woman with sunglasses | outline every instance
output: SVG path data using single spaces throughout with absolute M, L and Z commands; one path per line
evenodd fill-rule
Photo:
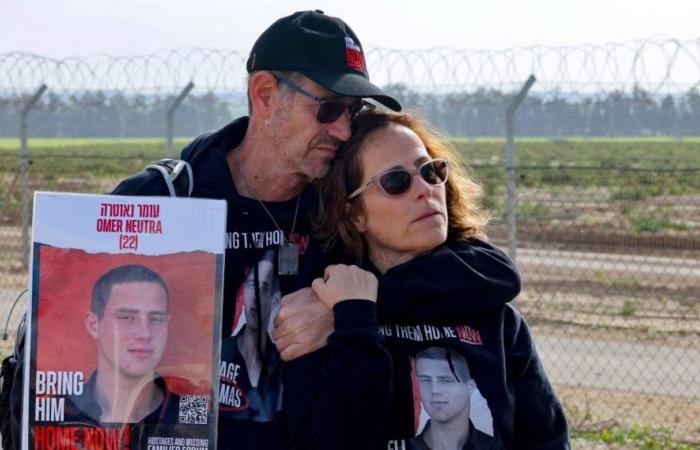
M 486 221 L 477 204 L 480 188 L 466 176 L 453 152 L 413 117 L 365 109 L 352 122 L 352 138 L 344 144 L 333 163 L 330 174 L 318 183 L 320 201 L 316 224 L 317 237 L 323 240 L 326 253 L 337 262 L 362 266 L 361 277 L 379 279 L 377 310 L 380 330 L 393 361 L 393 384 L 391 405 L 380 436 L 368 431 L 365 448 L 414 449 L 529 448 L 569 448 L 567 426 L 563 411 L 548 380 L 523 317 L 507 303 L 519 293 L 520 283 L 516 268 L 504 253 L 486 241 L 483 231 Z M 323 302 L 334 308 L 343 301 L 360 297 L 347 278 L 348 266 L 339 264 L 328 266 L 322 278 L 315 279 L 312 286 Z M 370 399 L 355 399 L 366 402 L 367 408 L 373 408 Z M 376 424 L 368 424 L 367 430 L 376 430 Z M 356 269 L 351 276 L 360 278 Z

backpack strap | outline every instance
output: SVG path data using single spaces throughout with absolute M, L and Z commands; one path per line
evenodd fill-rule
M 23 348 L 24 340 L 24 325 L 26 318 L 26 310 L 18 326 L 16 336 L 13 352 L 13 356 L 17 356 Z M 8 335 L 7 330 L 15 308 L 18 303 L 23 296 L 28 292 L 28 289 L 24 289 L 24 290 L 20 292 L 12 304 L 9 313 L 7 314 L 2 334 L 2 340 L 5 341 L 8 339 Z
M 170 196 L 187 197 L 191 196 L 193 189 L 193 174 L 191 166 L 187 161 L 172 159 L 163 159 L 149 164 L 144 169 L 155 169 L 161 173 L 167 186 L 168 190 Z M 180 176 L 184 170 L 187 176 Z
M 0 433 L 2 437 L 2 448 L 6 450 L 15 450 L 20 449 L 22 408 L 21 408 L 23 380 L 26 320 L 27 316 L 25 312 L 17 328 L 16 337 L 12 354 L 3 359 L 0 374 Z M 28 290 L 24 289 L 17 297 L 8 315 L 3 332 L 2 339 L 7 340 L 7 328 L 15 306 L 19 300 Z

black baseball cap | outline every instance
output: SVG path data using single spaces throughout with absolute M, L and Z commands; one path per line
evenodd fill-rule
M 290 71 L 299 72 L 330 91 L 341 96 L 371 98 L 395 111 L 401 111 L 400 103 L 387 94 L 380 88 L 370 82 L 361 43 L 350 27 L 339 18 L 328 16 L 319 10 L 297 12 L 278 20 L 262 33 L 253 46 L 247 64 L 248 73 L 261 70 Z

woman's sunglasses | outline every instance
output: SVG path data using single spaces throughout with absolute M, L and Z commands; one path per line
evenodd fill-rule
M 338 99 L 318 97 L 305 90 L 298 85 L 281 77 L 276 76 L 277 80 L 297 92 L 317 102 L 319 106 L 316 117 L 319 123 L 333 123 L 347 110 L 349 111 L 350 121 L 362 110 L 365 105 L 361 100 L 348 104 Z
M 435 186 L 443 184 L 446 182 L 448 175 L 448 161 L 444 159 L 433 159 L 422 164 L 412 172 L 405 169 L 391 169 L 378 174 L 372 177 L 368 182 L 351 193 L 347 200 L 354 198 L 374 184 L 378 185 L 386 194 L 393 196 L 401 195 L 410 189 L 414 175 L 419 174 L 424 181 L 429 184 Z

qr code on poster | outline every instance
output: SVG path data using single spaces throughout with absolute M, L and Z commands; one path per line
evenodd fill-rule
M 208 404 L 208 397 L 204 396 L 190 395 L 184 395 L 180 397 L 179 410 L 179 423 L 184 424 L 207 424 Z

